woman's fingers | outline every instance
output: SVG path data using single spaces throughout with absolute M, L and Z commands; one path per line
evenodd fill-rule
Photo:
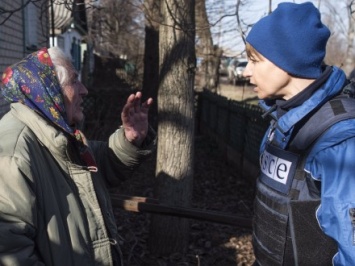
M 141 104 L 141 100 L 142 94 L 141 92 L 137 92 L 134 96 L 135 97 L 134 100 L 134 110 L 137 114 L 138 113 L 140 112 Z
M 142 93 L 140 92 L 135 93 L 137 94 L 131 94 L 128 98 L 126 103 L 122 111 L 122 117 L 128 119 L 129 117 L 133 117 L 136 114 L 140 114 L 141 112 L 145 113 L 145 114 L 149 112 L 149 109 L 153 102 L 153 98 L 148 98 L 146 101 L 141 104 Z
M 143 103 L 142 103 L 141 107 L 143 112 L 147 113 L 149 110 L 149 109 L 153 102 L 153 100 L 154 99 L 150 98 L 148 99 Z

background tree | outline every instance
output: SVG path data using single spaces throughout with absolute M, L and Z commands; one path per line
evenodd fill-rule
M 149 121 L 156 130 L 157 126 L 157 95 L 159 84 L 159 33 L 160 11 L 160 0 L 145 0 L 143 5 L 144 9 L 145 19 L 145 37 L 144 60 L 144 71 L 142 89 L 144 93 L 144 97 L 152 97 L 154 101 L 153 105 L 150 111 L 150 117 Z
M 92 42 L 96 53 L 102 56 L 107 57 L 120 58 L 126 61 L 125 70 L 140 86 L 142 81 L 143 71 L 144 36 L 143 27 L 143 21 L 144 17 L 140 9 L 138 8 L 140 4 L 139 0 L 134 0 L 130 1 L 124 0 L 102 0 L 93 5 L 92 14 L 88 39 Z
M 140 41 L 141 44 L 144 37 L 141 24 L 143 17 L 134 4 L 135 1 L 117 0 L 101 0 L 96 6 L 96 10 L 94 11 L 92 25 L 92 32 L 95 43 L 95 48 L 99 53 L 115 55 L 117 57 L 124 55 L 131 55 L 137 53 L 137 46 Z
M 196 34 L 198 37 L 197 45 L 196 47 L 198 56 L 202 58 L 200 84 L 201 87 L 215 92 L 219 82 L 219 72 L 220 58 L 223 51 L 217 46 L 213 44 L 213 42 L 208 15 L 206 11 L 206 4 L 205 0 L 196 0 L 195 10 L 196 26 Z
M 182 206 L 186 207 L 190 205 L 192 189 L 194 146 L 194 74 L 196 58 L 195 53 L 195 19 L 194 12 L 195 0 L 161 0 L 161 16 L 159 48 L 160 70 L 160 81 L 158 95 L 158 137 L 156 175 L 157 180 L 156 193 L 161 203 L 173 206 Z M 186 219 L 164 216 L 154 215 L 151 220 L 150 241 L 150 250 L 156 254 L 170 254 L 176 251 L 182 251 L 187 247 L 189 225 Z
M 330 29 L 332 33 L 327 46 L 327 52 L 325 60 L 326 63 L 332 65 L 336 65 L 340 67 L 348 74 L 355 68 L 355 53 L 354 49 L 355 27 L 353 14 L 354 0 L 345 0 L 341 2 L 337 2 L 326 0 L 324 0 L 319 3 L 323 17 L 323 21 Z

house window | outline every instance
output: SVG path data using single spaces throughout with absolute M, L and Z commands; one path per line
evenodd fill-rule
M 58 35 L 57 37 L 56 35 L 57 41 L 57 46 L 60 47 L 64 52 L 65 50 L 65 41 L 62 35 Z
M 25 39 L 26 49 L 30 51 L 39 49 L 38 48 L 38 33 L 37 29 L 40 27 L 38 19 L 39 10 L 38 9 L 31 1 L 26 7 L 24 12 L 25 16 Z
M 79 38 L 78 40 L 74 37 L 73 36 L 71 47 L 71 52 L 72 62 L 75 68 L 75 69 L 79 71 L 81 68 L 81 49 L 80 42 Z

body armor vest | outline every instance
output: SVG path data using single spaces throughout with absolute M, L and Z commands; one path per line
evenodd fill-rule
M 309 178 L 300 166 L 303 165 L 303 158 L 296 154 L 283 150 L 277 148 L 269 144 L 261 157 L 261 167 L 262 173 L 257 183 L 257 192 L 254 207 L 254 223 L 253 242 L 255 255 L 260 265 L 331 265 L 332 258 L 336 251 L 336 246 L 334 242 L 322 232 L 316 219 L 315 213 L 320 201 L 317 184 Z
M 254 205 L 253 236 L 253 245 L 257 265 L 302 265 L 332 265 L 332 259 L 337 251 L 337 243 L 322 232 L 316 218 L 316 211 L 320 203 L 320 182 L 312 179 L 304 170 L 305 161 L 309 152 L 319 137 L 323 133 L 334 124 L 345 119 L 355 118 L 355 100 L 342 95 L 329 101 L 315 111 L 302 121 L 302 125 L 286 150 L 280 149 L 270 141 L 266 144 L 266 148 L 260 157 L 261 174 L 257 182 L 257 191 Z M 323 122 L 319 126 L 319 121 Z

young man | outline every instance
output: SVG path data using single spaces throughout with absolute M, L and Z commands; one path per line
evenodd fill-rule
M 255 86 L 254 90 L 260 99 L 260 105 L 271 120 L 271 124 L 262 142 L 260 150 L 261 175 L 258 179 L 255 206 L 253 241 L 256 265 L 332 265 L 355 265 L 355 120 L 348 108 L 355 105 L 355 101 L 342 93 L 348 82 L 343 71 L 335 66 L 325 66 L 323 62 L 330 31 L 321 21 L 319 12 L 311 2 L 301 4 L 281 3 L 273 13 L 263 18 L 255 24 L 247 37 L 247 50 L 249 61 L 244 73 Z M 315 142 L 310 141 L 318 127 L 323 129 L 320 138 L 316 133 Z M 327 123 L 329 128 L 322 127 Z M 333 120 L 340 121 L 334 124 Z

